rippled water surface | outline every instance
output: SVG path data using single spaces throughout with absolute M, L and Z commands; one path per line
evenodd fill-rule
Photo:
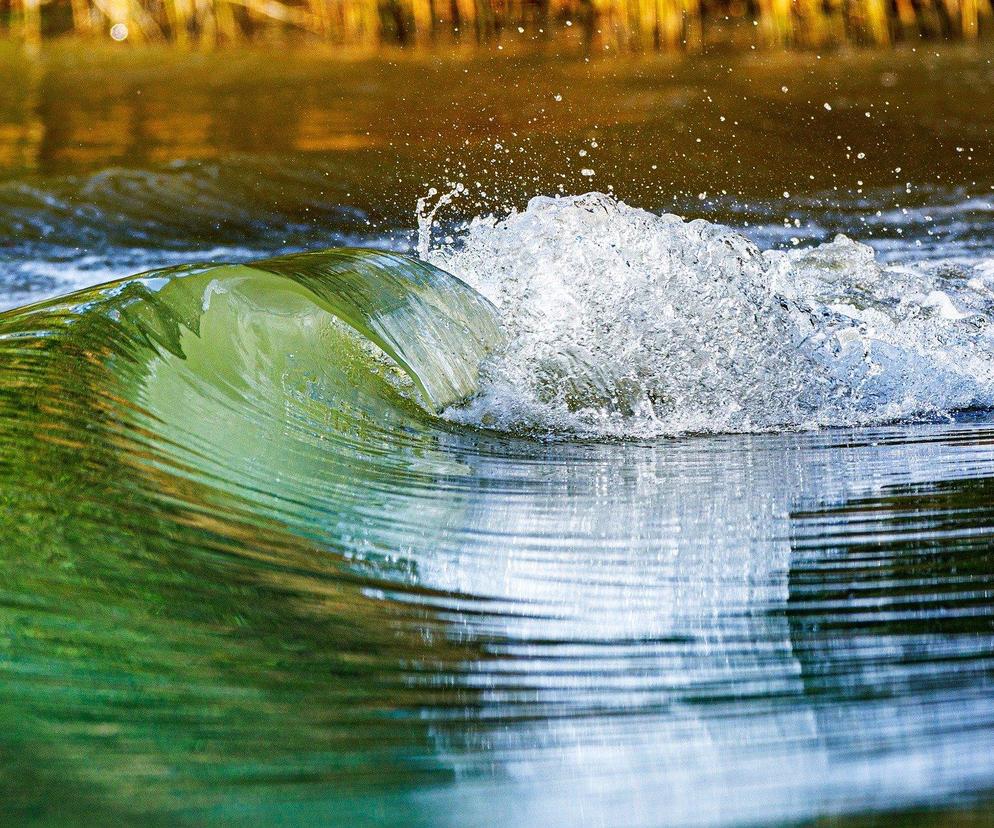
M 994 158 L 990 133 L 994 69 L 985 52 L 957 51 L 576 62 L 517 56 L 342 60 L 319 54 L 172 55 L 59 46 L 36 62 L 0 55 L 0 324 L 0 822 L 39 824 L 633 825 L 776 824 L 832 819 L 907 824 L 988 824 L 994 780 L 994 447 L 991 315 L 994 311 Z M 691 225 L 642 213 L 617 202 L 707 221 Z M 420 197 L 424 262 L 413 258 Z M 531 202 L 594 190 L 606 195 Z

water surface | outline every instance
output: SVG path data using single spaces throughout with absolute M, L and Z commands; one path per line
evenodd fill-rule
M 764 248 L 800 249 L 843 232 L 876 248 L 877 260 L 915 280 L 946 280 L 954 305 L 968 289 L 980 318 L 992 266 L 990 110 L 994 69 L 982 51 L 558 63 L 536 58 L 333 60 L 326 55 L 201 57 L 61 48 L 31 65 L 7 54 L 0 98 L 0 301 L 8 308 L 156 267 L 214 260 L 236 264 L 180 267 L 0 316 L 0 675 L 0 813 L 26 823 L 673 825 L 787 823 L 833 817 L 985 821 L 994 779 L 994 563 L 991 551 L 994 433 L 985 411 L 936 412 L 865 427 L 608 440 L 482 429 L 435 415 L 475 380 L 480 357 L 498 346 L 494 308 L 444 273 L 392 255 L 271 256 L 344 244 L 408 252 L 415 241 L 414 200 L 459 182 L 468 190 L 435 215 L 435 261 L 454 264 L 473 242 L 461 228 L 467 216 L 524 207 L 529 196 L 604 190 L 651 211 L 673 210 L 735 227 Z

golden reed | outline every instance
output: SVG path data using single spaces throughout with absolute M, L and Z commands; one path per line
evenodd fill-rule
M 709 45 L 815 47 L 846 43 L 877 45 L 922 39 L 972 40 L 992 27 L 992 0 L 93 0 L 0 0 L 0 28 L 35 49 L 43 38 L 69 33 L 141 42 L 164 42 L 206 46 L 297 34 L 353 48 L 392 45 L 421 47 L 535 41 L 578 46 L 585 51 L 693 51 Z

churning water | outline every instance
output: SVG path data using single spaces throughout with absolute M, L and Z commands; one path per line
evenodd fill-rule
M 35 823 L 446 825 L 736 825 L 906 813 L 940 821 L 963 809 L 980 823 L 994 784 L 994 337 L 994 200 L 986 189 L 991 139 L 965 108 L 921 147 L 964 146 L 936 167 L 945 183 L 917 171 L 895 184 L 892 136 L 940 111 L 924 85 L 900 95 L 902 64 L 867 58 L 878 87 L 833 87 L 830 109 L 811 90 L 831 83 L 806 69 L 788 111 L 850 113 L 819 140 L 800 127 L 779 136 L 797 164 L 722 149 L 727 192 L 715 191 L 694 137 L 701 111 L 759 145 L 781 127 L 769 113 L 794 78 L 719 116 L 708 107 L 735 86 L 720 65 L 693 107 L 658 92 L 653 105 L 682 117 L 687 151 L 662 157 L 674 120 L 631 115 L 630 96 L 646 95 L 651 71 L 620 67 L 595 136 L 574 134 L 555 114 L 481 126 L 489 98 L 462 119 L 432 110 L 437 77 L 410 81 L 412 102 L 393 99 L 395 128 L 376 127 L 377 73 L 324 109 L 318 91 L 340 88 L 301 69 L 300 104 L 224 115 L 230 89 L 162 90 L 138 73 L 130 145 L 108 149 L 47 98 L 45 77 L 26 87 L 46 140 L 11 145 L 30 159 L 0 186 L 0 221 L 6 246 L 0 326 L 0 815 Z M 421 104 L 457 134 L 437 137 L 460 181 L 456 197 L 422 203 L 417 258 L 411 209 L 428 173 L 404 140 L 424 118 Z M 874 148 L 885 158 L 836 186 L 860 133 L 892 99 L 904 105 Z M 968 55 L 952 68 L 985 101 L 994 82 L 983 59 Z M 638 160 L 664 167 L 654 191 L 610 176 Z M 195 133 L 159 163 L 149 155 L 183 134 L 164 104 L 180 107 Z M 768 66 L 739 66 L 758 86 L 774 76 Z M 337 143 L 313 147 L 315 119 Z M 730 173 L 733 158 L 753 158 L 751 174 Z M 826 169 L 803 154 L 821 139 Z M 195 118 L 200 108 L 221 114 L 209 128 Z M 83 111 L 100 123 L 102 97 Z
M 963 269 L 881 268 L 871 248 L 843 236 L 811 248 L 763 252 L 740 233 L 701 219 L 691 222 L 631 208 L 599 193 L 562 199 L 535 198 L 524 212 L 499 221 L 474 221 L 457 251 L 423 249 L 422 255 L 476 287 L 496 304 L 509 343 L 485 365 L 485 381 L 468 406 L 450 411 L 454 419 L 511 430 L 529 428 L 540 435 L 555 430 L 591 436 L 649 437 L 697 432 L 734 432 L 870 424 L 994 405 L 994 342 L 988 329 L 994 298 L 994 274 Z

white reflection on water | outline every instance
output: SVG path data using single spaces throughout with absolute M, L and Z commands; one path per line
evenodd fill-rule
M 465 495 L 446 534 L 409 551 L 422 585 L 488 598 L 484 615 L 452 613 L 452 631 L 490 637 L 493 660 L 465 665 L 465 672 L 444 678 L 479 690 L 483 701 L 470 724 L 461 713 L 434 726 L 437 748 L 458 773 L 455 786 L 423 795 L 433 813 L 449 813 L 453 824 L 700 824 L 811 817 L 823 813 L 911 806 L 990 786 L 994 775 L 989 749 L 994 703 L 990 690 L 959 685 L 956 665 L 936 659 L 931 681 L 923 685 L 905 651 L 931 647 L 964 656 L 963 671 L 994 652 L 994 635 L 941 636 L 883 634 L 858 624 L 837 639 L 796 640 L 806 629 L 790 622 L 791 568 L 826 547 L 809 531 L 806 548 L 792 549 L 806 518 L 791 517 L 893 489 L 977 477 L 994 469 L 989 430 L 961 424 L 841 433 L 691 440 L 644 446 L 551 447 L 538 458 L 475 457 L 467 462 L 480 487 Z M 891 530 L 884 514 L 879 524 L 853 528 L 880 542 Z M 838 672 L 835 695 L 819 694 L 818 674 Z M 870 615 L 883 618 L 892 603 L 885 595 L 866 606 Z M 887 690 L 875 699 L 855 691 L 878 685 Z

